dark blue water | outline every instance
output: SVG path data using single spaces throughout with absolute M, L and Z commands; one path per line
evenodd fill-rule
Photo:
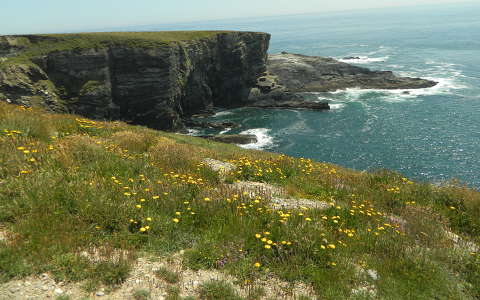
M 146 30 L 185 29 L 233 29 L 272 32 L 271 53 L 285 51 L 304 54 L 336 57 L 359 56 L 353 63 L 378 70 L 391 70 L 398 74 L 433 79 L 440 83 L 432 89 L 413 90 L 408 94 L 398 91 L 361 90 L 357 89 L 309 95 L 312 99 L 325 99 L 332 103 L 333 110 L 326 112 L 282 110 L 238 109 L 218 114 L 212 119 L 237 121 L 243 125 L 243 129 L 231 132 L 246 131 L 257 134 L 261 140 L 249 148 L 259 148 L 317 160 L 331 162 L 359 170 L 381 168 L 396 170 L 416 180 L 439 182 L 455 178 L 473 187 L 480 188 L 480 4 L 451 5 L 311 15 L 304 15 L 245 20 L 236 20 L 137 28 Z

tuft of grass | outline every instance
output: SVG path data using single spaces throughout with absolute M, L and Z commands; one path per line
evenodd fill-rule
M 146 290 L 136 290 L 133 294 L 133 298 L 136 300 L 147 300 L 151 299 L 151 295 L 150 291 Z
M 199 286 L 198 291 L 199 299 L 207 300 L 207 299 L 211 300 L 222 299 L 241 300 L 242 299 L 235 290 L 231 284 L 224 281 L 216 280 L 211 280 Z
M 155 275 L 159 278 L 167 282 L 167 283 L 174 284 L 178 283 L 180 280 L 180 274 L 177 272 L 171 271 L 165 267 L 160 267 L 156 272 L 155 270 Z

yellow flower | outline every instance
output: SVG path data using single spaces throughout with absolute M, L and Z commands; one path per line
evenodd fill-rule
M 172 221 L 176 223 L 178 223 L 180 220 L 177 218 L 173 218 Z
M 335 249 L 337 247 L 333 244 L 329 244 L 328 247 L 332 249 Z
M 148 230 L 150 229 L 150 226 L 145 226 L 145 229 Z
M 261 234 L 257 234 L 259 233 L 255 234 L 256 239 L 257 238 L 261 238 Z
M 152 221 L 152 218 L 151 217 L 147 217 L 146 220 L 148 221 Z
M 269 245 L 273 244 L 273 241 L 269 240 L 268 239 L 267 244 L 271 244 Z
M 152 196 L 152 200 L 153 198 L 155 200 L 160 198 L 160 196 Z
M 264 232 L 265 235 L 270 235 L 272 233 L 268 232 Z
M 267 244 L 265 245 L 264 246 L 265 249 L 270 249 L 271 247 L 272 246 Z
M 204 201 L 208 202 L 212 200 L 211 199 L 207 197 L 206 198 L 205 196 Z
M 143 207 L 142 206 L 138 204 L 139 205 L 134 206 L 139 209 Z
M 284 245 L 288 243 L 285 241 L 281 241 L 282 242 L 280 243 Z
M 309 222 L 313 220 L 312 219 L 308 217 L 304 219 Z
M 141 232 L 145 232 L 146 230 L 147 229 L 143 227 L 141 228 L 140 229 Z
M 321 249 L 325 250 L 327 248 L 323 245 L 319 246 L 321 247 Z
M 261 240 L 262 242 L 266 242 L 268 240 L 266 238 L 262 238 Z
M 258 262 L 257 261 L 254 265 L 254 267 L 259 268 L 261 267 L 261 264 Z

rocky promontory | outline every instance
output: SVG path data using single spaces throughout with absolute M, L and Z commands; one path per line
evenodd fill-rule
M 214 107 L 232 107 L 247 106 L 265 108 L 277 108 L 330 109 L 327 102 L 310 102 L 305 100 L 301 93 L 310 92 L 325 92 L 354 87 L 372 89 L 415 89 L 435 86 L 435 82 L 418 78 L 399 77 L 388 71 L 374 71 L 328 58 L 286 53 L 267 55 L 270 35 L 266 33 L 218 31 L 180 31 L 176 32 L 130 32 L 0 36 L 0 100 L 24 106 L 42 106 L 55 112 L 70 112 L 96 119 L 120 120 L 157 129 L 179 131 L 192 122 L 189 118 L 199 113 L 211 113 Z M 224 124 L 198 123 L 194 126 L 214 128 L 228 126 Z
M 291 92 L 328 92 L 346 88 L 379 89 L 411 89 L 426 88 L 435 86 L 437 82 L 432 81 L 419 78 L 401 77 L 396 76 L 390 71 L 374 71 L 367 68 L 360 67 L 349 64 L 330 58 L 315 56 L 308 56 L 283 52 L 282 54 L 269 55 L 267 65 L 268 73 L 271 74 L 270 81 L 274 80 L 276 84 L 286 88 Z M 267 81 L 268 77 L 263 81 Z

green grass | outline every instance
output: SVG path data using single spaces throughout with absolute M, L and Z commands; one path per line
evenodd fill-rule
M 180 279 L 180 277 L 179 273 L 175 272 L 170 270 L 165 267 L 160 267 L 155 273 L 159 278 L 167 282 L 167 283 L 174 284 L 178 283 Z
M 10 43 L 16 44 L 21 46 L 19 55 L 9 58 L 5 61 L 0 63 L 0 67 L 15 64 L 32 64 L 31 58 L 37 57 L 55 51 L 66 51 L 86 49 L 97 49 L 106 48 L 110 46 L 120 46 L 140 48 L 155 48 L 160 47 L 174 43 L 187 43 L 192 40 L 207 39 L 211 38 L 228 31 L 163 31 L 159 32 L 108 32 L 90 33 L 68 34 L 51 34 L 29 35 L 21 35 L 9 36 Z
M 302 282 L 311 288 L 319 299 L 355 299 L 352 290 L 366 284 L 375 285 L 378 299 L 478 299 L 480 295 L 480 254 L 456 244 L 444 233 L 447 229 L 470 243 L 480 244 L 480 193 L 454 183 L 441 186 L 413 182 L 394 172 L 382 170 L 370 173 L 362 173 L 329 164 L 258 151 L 250 151 L 193 137 L 161 132 L 117 122 L 96 122 L 70 115 L 51 114 L 38 109 L 28 109 L 0 103 L 0 230 L 9 231 L 8 240 L 0 243 L 0 282 L 48 272 L 58 281 L 81 282 L 87 290 L 95 290 L 99 285 L 118 286 L 127 278 L 137 256 L 145 254 L 164 257 L 185 249 L 184 265 L 194 270 L 213 269 L 233 275 L 241 286 L 274 277 L 289 283 Z M 219 176 L 201 162 L 207 157 L 231 162 L 238 167 L 227 176 L 227 181 L 248 180 L 277 184 L 285 189 L 290 196 L 328 202 L 332 204 L 327 210 L 307 209 L 277 211 L 269 209 L 269 197 L 253 198 L 223 186 Z M 202 286 L 198 294 L 207 297 L 241 297 L 227 284 L 214 282 Z M 159 276 L 172 284 L 179 281 L 165 269 Z M 376 270 L 378 277 L 375 281 L 364 274 L 367 269 Z M 253 291 L 247 298 L 262 298 Z M 182 299 L 172 292 L 168 299 Z
M 136 290 L 133 294 L 133 298 L 136 300 L 147 300 L 151 299 L 151 293 L 149 291 L 145 290 Z
M 242 300 L 242 299 L 235 290 L 231 284 L 223 281 L 216 280 L 212 280 L 205 283 L 200 286 L 198 291 L 199 299 L 206 300 L 221 300 L 225 299 L 238 300 Z

